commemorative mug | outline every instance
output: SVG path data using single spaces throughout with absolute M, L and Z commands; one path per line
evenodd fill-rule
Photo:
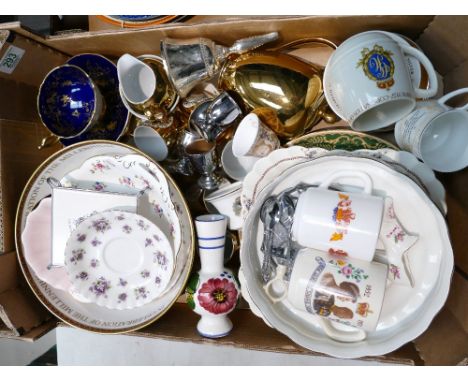
M 351 342 L 364 339 L 367 333 L 375 330 L 377 326 L 384 299 L 388 269 L 387 265 L 375 262 L 369 263 L 327 254 L 327 253 L 311 249 L 303 249 L 298 254 L 293 265 L 289 282 L 277 277 L 265 285 L 264 289 L 268 297 L 274 302 L 286 300 L 296 309 L 307 312 L 320 318 L 319 322 L 327 334 L 334 339 L 345 342 Z M 334 322 L 360 329 L 357 331 L 342 331 L 330 323 Z
M 333 173 L 318 186 L 307 189 L 299 197 L 293 219 L 292 232 L 292 237 L 299 245 L 324 251 L 333 254 L 346 255 L 350 257 L 369 262 L 373 259 L 383 217 L 384 205 L 383 198 L 371 195 L 372 189 L 372 180 L 365 172 L 344 170 Z M 353 193 L 333 191 L 328 189 L 331 183 L 340 178 L 357 178 L 365 185 L 362 193 Z
M 324 85 L 325 97 L 332 110 L 349 123 L 354 130 L 361 131 L 370 131 L 388 127 L 410 113 L 415 107 L 417 98 L 425 99 L 435 96 L 439 87 L 436 73 L 430 61 L 420 50 L 399 41 L 384 33 L 377 31 L 359 33 L 341 44 L 332 55 L 324 73 Z M 417 59 L 427 72 L 430 86 L 426 89 L 422 89 L 412 81 L 407 56 Z
M 440 172 L 451 172 L 460 170 L 468 166 L 468 152 L 467 148 L 468 136 L 468 103 L 458 108 L 451 108 L 445 103 L 452 98 L 462 94 L 468 94 L 468 88 L 461 88 L 446 95 L 437 100 L 431 100 L 418 103 L 415 110 L 404 118 L 395 124 L 395 138 L 398 145 L 401 149 L 411 152 L 433 169 Z

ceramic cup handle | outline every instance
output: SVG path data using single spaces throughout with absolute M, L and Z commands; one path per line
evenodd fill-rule
M 344 170 L 342 171 L 338 171 L 332 174 L 322 182 L 319 186 L 319 188 L 329 188 L 332 182 L 339 178 L 347 177 L 358 178 L 363 182 L 364 186 L 364 194 L 371 194 L 372 190 L 372 179 L 366 173 L 358 171 L 350 171 Z
M 416 98 L 427 99 L 435 96 L 438 90 L 438 82 L 435 70 L 432 64 L 425 54 L 417 49 L 403 44 L 399 44 L 400 49 L 406 54 L 415 57 L 423 66 L 425 68 L 429 78 L 429 89 L 421 89 L 415 86 L 414 90 Z
M 457 90 L 456 90 L 447 94 L 439 99 L 438 102 L 441 105 L 445 107 L 446 107 L 445 103 L 452 98 L 457 96 L 461 94 L 465 94 L 468 93 L 468 88 L 462 88 Z M 459 110 L 468 110 L 468 103 L 456 109 Z
M 283 265 L 278 265 L 276 270 L 276 274 L 274 278 L 270 280 L 267 284 L 264 285 L 264 289 L 267 295 L 272 302 L 275 303 L 279 302 L 283 300 L 287 297 L 287 284 L 284 280 L 284 276 L 286 273 L 287 268 Z
M 332 325 L 331 321 L 323 317 L 319 317 L 319 322 L 322 328 L 328 337 L 340 342 L 356 342 L 363 341 L 367 335 L 365 331 L 361 329 L 357 329 L 352 331 L 344 331 L 337 329 Z

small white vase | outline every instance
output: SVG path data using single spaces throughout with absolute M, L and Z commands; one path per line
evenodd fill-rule
M 195 224 L 197 232 L 201 264 L 201 268 L 199 272 L 193 274 L 187 286 L 187 303 L 201 318 L 196 327 L 200 335 L 210 338 L 218 338 L 228 335 L 232 329 L 233 325 L 227 315 L 234 309 L 240 296 L 240 287 L 232 272 L 224 267 L 223 263 L 224 257 L 224 250 L 227 222 L 227 218 L 223 215 L 199 215 L 195 220 Z

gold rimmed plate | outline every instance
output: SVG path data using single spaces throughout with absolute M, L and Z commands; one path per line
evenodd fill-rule
M 30 178 L 21 196 L 17 211 L 15 233 L 16 244 L 19 263 L 27 281 L 36 296 L 45 307 L 58 318 L 72 326 L 98 333 L 116 334 L 134 331 L 146 326 L 160 318 L 172 305 L 183 291 L 192 266 L 194 255 L 194 231 L 190 213 L 181 192 L 175 183 L 163 169 L 159 168 L 164 174 L 167 180 L 177 214 L 180 221 L 182 238 L 181 249 L 175 267 L 173 279 L 174 284 L 167 293 L 140 307 L 126 310 L 116 310 L 78 301 L 70 293 L 59 290 L 40 280 L 34 273 L 25 260 L 24 250 L 21 240 L 21 234 L 24 228 L 27 216 L 38 202 L 51 193 L 46 180 L 49 176 L 60 179 L 69 172 L 77 168 L 86 160 L 92 157 L 111 154 L 118 155 L 139 154 L 151 161 L 145 154 L 125 144 L 102 140 L 100 141 L 84 142 L 73 145 L 59 151 L 43 162 Z
M 313 132 L 294 139 L 288 142 L 287 146 L 300 146 L 308 148 L 318 147 L 328 150 L 341 150 L 352 151 L 365 149 L 369 150 L 386 149 L 400 150 L 395 145 L 379 137 L 345 128 L 340 129 L 329 129 Z

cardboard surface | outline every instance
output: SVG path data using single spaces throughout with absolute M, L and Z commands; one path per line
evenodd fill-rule
M 339 42 L 347 37 L 365 30 L 378 29 L 390 30 L 407 35 L 414 38 L 419 35 L 433 18 L 433 16 L 336 16 L 323 17 L 319 16 L 275 17 L 245 16 L 238 19 L 225 21 L 221 23 L 213 22 L 204 22 L 188 24 L 169 24 L 148 29 L 136 30 L 122 30 L 79 33 L 71 35 L 52 36 L 46 39 L 41 38 L 21 29 L 19 24 L 10 23 L 4 26 L 30 37 L 51 47 L 58 51 L 71 55 L 86 52 L 99 52 L 110 57 L 118 57 L 125 52 L 136 55 L 159 52 L 159 41 L 162 37 L 183 38 L 195 38 L 201 36 L 212 39 L 216 42 L 229 45 L 237 39 L 279 30 L 281 37 L 277 44 L 307 37 L 320 36 Z
M 467 45 L 468 17 L 448 16 L 337 16 L 318 17 L 312 16 L 288 17 L 240 17 L 219 22 L 215 16 L 179 24 L 171 24 L 143 30 L 110 30 L 55 36 L 45 39 L 22 29 L 18 23 L 2 25 L 0 29 L 11 29 L 28 41 L 24 45 L 37 48 L 42 58 L 39 62 L 43 74 L 33 74 L 18 67 L 14 77 L 0 77 L 0 85 L 6 84 L 9 93 L 14 95 L 7 107 L 0 108 L 0 117 L 31 121 L 35 120 L 33 107 L 34 93 L 44 74 L 70 55 L 86 52 L 98 52 L 115 59 L 124 53 L 138 54 L 159 52 L 159 39 L 165 36 L 179 38 L 206 37 L 227 45 L 240 38 L 276 30 L 280 30 L 281 38 L 277 45 L 301 38 L 319 36 L 339 42 L 354 34 L 365 30 L 382 29 L 402 33 L 416 40 L 443 76 L 446 92 L 468 85 L 468 49 Z M 467 222 L 468 204 L 465 197 L 468 184 L 468 169 L 457 173 L 438 175 L 447 188 L 449 213 L 447 218 L 458 270 L 454 275 L 449 300 L 427 331 L 415 341 L 388 355 L 376 358 L 382 361 L 410 364 L 456 364 L 466 362 L 468 345 L 467 332 L 468 323 L 466 302 L 468 265 L 466 253 L 468 234 Z M 181 341 L 220 343 L 266 351 L 281 351 L 295 353 L 314 354 L 297 346 L 280 333 L 270 328 L 247 310 L 237 310 L 231 315 L 235 326 L 231 336 L 215 341 L 201 338 L 195 332 L 195 323 L 199 319 L 182 304 L 176 304 L 164 317 L 153 325 L 131 335 L 165 338 Z M 2 146 L 1 159 L 2 192 L 13 183 L 18 191 L 21 184 L 21 177 L 32 170 L 32 161 L 37 160 L 37 153 L 27 149 L 37 137 L 32 136 L 32 129 L 26 130 L 24 124 L 0 121 L 0 141 L 9 142 Z M 24 312 L 32 309 L 5 301 L 2 306 L 7 308 L 11 323 L 25 331 L 35 325 L 21 317 Z M 8 191 L 10 200 L 18 199 L 17 191 Z M 31 142 L 24 147 L 22 140 Z M 3 126 L 11 126 L 7 133 Z M 10 174 L 5 182 L 5 171 Z M 12 297 L 17 292 L 8 291 Z M 34 61 L 38 55 L 30 55 Z M 16 296 L 19 301 L 27 299 Z
M 236 310 L 229 315 L 234 325 L 233 330 L 228 336 L 214 340 L 201 337 L 196 331 L 196 325 L 200 317 L 194 313 L 186 304 L 176 303 L 162 318 L 155 323 L 141 330 L 127 334 L 131 336 L 137 336 L 159 338 L 174 341 L 190 342 L 204 344 L 224 345 L 254 350 L 315 356 L 323 354 L 310 351 L 301 347 L 279 332 L 265 325 L 263 321 L 248 310 Z M 368 360 L 373 360 L 381 362 L 413 365 L 422 363 L 413 344 L 409 343 L 397 350 L 384 356 L 361 358 Z M 67 326 L 61 322 L 59 325 Z

